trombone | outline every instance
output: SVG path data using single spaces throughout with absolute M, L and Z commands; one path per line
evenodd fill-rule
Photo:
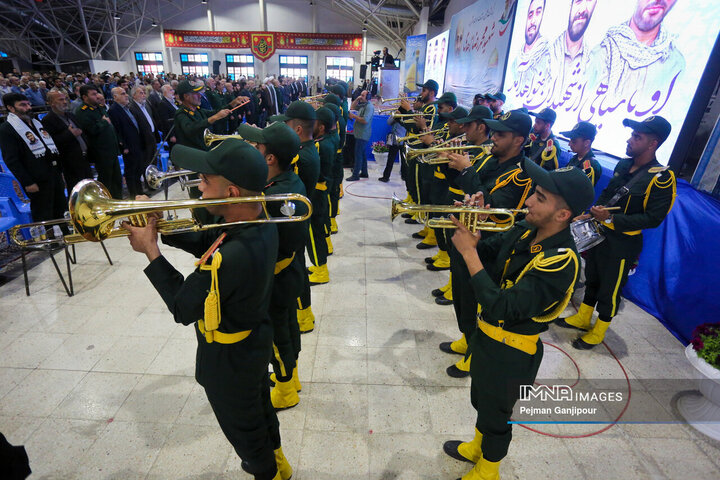
M 399 97 L 386 99 L 382 99 L 381 103 L 385 103 L 394 102 L 398 103 L 404 100 L 410 101 L 412 98 L 413 97 L 404 96 L 403 97 Z
M 448 163 L 450 159 L 444 158 L 437 158 L 437 155 L 444 152 L 457 152 L 473 150 L 480 148 L 476 145 L 462 145 L 464 146 L 446 147 L 434 147 L 422 149 L 410 149 L 406 154 L 406 159 L 411 160 L 417 157 L 424 157 L 426 160 L 421 159 L 417 160 L 423 163 L 436 164 Z M 427 160 L 427 155 L 432 155 L 433 157 Z
M 189 170 L 178 170 L 163 172 L 153 165 L 149 165 L 146 169 L 145 174 L 145 180 L 149 187 L 155 190 L 161 188 L 163 183 L 168 180 L 174 178 L 178 178 L 182 189 L 184 190 L 187 188 L 199 185 L 201 179 L 187 179 L 188 175 L 196 174 L 196 172 Z
M 281 209 L 286 217 L 273 217 L 203 225 L 193 218 L 162 220 L 157 221 L 157 229 L 160 234 L 168 235 L 208 230 L 215 228 L 246 224 L 299 222 L 307 220 L 312 212 L 312 204 L 308 198 L 299 194 L 282 194 L 262 196 L 235 197 L 220 199 L 197 199 L 162 201 L 137 201 L 112 199 L 107 189 L 99 182 L 87 179 L 78 183 L 71 192 L 69 204 L 70 220 L 54 220 L 14 226 L 8 233 L 13 242 L 22 247 L 35 246 L 50 243 L 58 243 L 58 239 L 34 241 L 19 238 L 20 229 L 44 225 L 70 223 L 74 229 L 75 233 L 63 236 L 62 243 L 73 244 L 86 241 L 99 242 L 106 239 L 128 236 L 129 232 L 121 227 L 116 227 L 114 223 L 127 217 L 133 225 L 143 225 L 147 223 L 147 215 L 168 210 L 193 209 L 212 206 L 245 203 L 283 202 Z M 295 215 L 295 202 L 306 204 L 308 211 L 303 215 Z
M 319 94 L 311 96 L 300 97 L 299 100 L 307 102 L 314 102 L 317 101 L 313 99 L 319 99 L 329 94 L 325 93 L 323 94 Z
M 203 133 L 203 140 L 205 145 L 209 147 L 213 143 L 224 140 L 232 138 L 243 140 L 243 137 L 237 134 L 231 135 L 220 135 L 212 133 L 209 129 L 205 129 Z
M 391 221 L 403 213 L 426 215 L 425 223 L 427 227 L 453 229 L 458 227 L 448 218 L 441 217 L 437 218 L 429 218 L 428 214 L 437 213 L 445 215 L 454 214 L 460 222 L 470 231 L 474 233 L 479 230 L 500 232 L 509 230 L 514 226 L 516 215 L 529 213 L 527 209 L 486 208 L 467 206 L 433 205 L 419 205 L 402 202 L 399 198 L 393 195 L 391 206 Z M 494 219 L 481 219 L 485 216 L 492 216 Z M 502 221 L 496 217 L 507 217 Z

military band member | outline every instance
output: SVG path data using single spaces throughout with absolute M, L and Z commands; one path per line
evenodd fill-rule
M 569 147 L 575 154 L 571 159 L 567 166 L 578 168 L 584 172 L 595 186 L 602 175 L 602 168 L 599 162 L 595 158 L 592 149 L 592 144 L 595 138 L 597 131 L 596 126 L 588 122 L 583 121 L 576 124 L 571 131 L 559 132 L 564 136 L 569 138 Z
M 347 124 L 349 117 L 349 110 L 347 100 L 347 87 L 343 88 L 341 84 L 330 86 L 330 91 L 334 93 L 338 98 L 340 102 L 339 106 L 342 114 L 342 119 L 338 118 L 338 131 L 340 138 L 340 145 L 338 149 L 336 161 L 333 170 L 333 187 L 330 193 L 330 205 L 331 233 L 338 233 L 338 227 L 336 219 L 339 212 L 339 200 L 341 195 L 343 176 L 344 160 L 343 149 L 346 143 L 346 136 Z
M 552 127 L 556 119 L 556 112 L 549 108 L 545 108 L 538 113 L 529 113 L 536 118 L 533 127 L 533 131 L 530 135 L 530 139 L 526 147 L 526 156 L 539 165 L 547 170 L 553 170 L 558 168 L 558 158 L 560 150 L 555 137 L 552 132 Z
M 529 211 L 525 219 L 507 232 L 480 240 L 485 232 L 473 234 L 455 220 L 458 229 L 451 240 L 462 256 L 469 271 L 472 291 L 477 304 L 477 327 L 469 341 L 469 351 L 473 356 L 471 368 L 471 402 L 477 413 L 474 439 L 469 442 L 450 440 L 443 445 L 443 450 L 452 458 L 476 464 L 461 480 L 498 480 L 500 463 L 507 454 L 512 435 L 511 414 L 520 393 L 520 385 L 533 385 L 543 354 L 543 346 L 538 334 L 548 329 L 547 324 L 569 303 L 579 271 L 579 261 L 569 226 L 573 218 L 590 205 L 594 196 L 593 188 L 586 176 L 576 169 L 568 168 L 547 172 L 525 158 L 524 165 L 536 186 L 535 193 L 527 199 L 526 206 Z M 484 206 L 483 195 L 478 193 L 473 204 Z
M 104 105 L 104 97 L 93 84 L 81 86 L 80 92 L 83 103 L 76 112 L 78 125 L 85 135 L 88 141 L 88 159 L 90 163 L 94 163 L 98 174 L 98 181 L 107 187 L 112 197 L 118 199 L 122 199 L 122 175 L 118 159 L 119 151 L 119 144 L 116 132 L 107 115 L 107 110 Z
M 313 193 L 310 197 L 313 205 L 313 213 L 310 226 L 310 243 L 308 247 L 308 255 L 313 265 L 307 269 L 310 271 L 309 279 L 310 285 L 329 283 L 329 273 L 327 265 L 328 248 L 325 231 L 329 216 L 327 190 L 327 184 L 332 175 L 332 167 L 336 153 L 336 143 L 330 135 L 331 129 L 337 120 L 332 111 L 324 106 L 315 111 L 317 118 L 314 135 L 319 145 L 320 173 Z
M 299 137 L 301 142 L 297 158 L 293 160 L 294 171 L 298 174 L 308 194 L 311 199 L 319 178 L 320 170 L 319 144 L 314 140 L 314 132 L 316 120 L 316 113 L 313 107 L 305 101 L 294 101 L 288 108 L 284 114 L 270 117 L 270 122 L 279 121 L 286 123 Z M 308 276 L 303 274 L 301 293 L 297 300 L 297 318 L 301 333 L 310 333 L 314 328 L 314 316 L 311 306 L 311 294 Z M 312 249 L 309 229 L 308 228 L 305 242 L 308 253 Z M 302 266 L 302 271 L 306 272 L 305 254 L 298 258 Z M 319 215 L 315 206 L 311 215 Z
M 484 157 L 478 167 L 474 166 L 466 167 L 459 176 L 473 175 L 478 177 L 478 182 L 463 178 L 458 178 L 458 184 L 462 186 L 465 192 L 472 191 L 465 188 L 476 188 L 484 194 L 485 202 L 495 208 L 505 208 L 514 209 L 522 207 L 532 187 L 532 181 L 523 171 L 521 165 L 525 158 L 523 148 L 531 128 L 530 116 L 516 109 L 506 113 L 498 121 L 483 117 L 483 107 L 475 107 L 476 113 L 458 121 L 465 124 L 481 122 L 492 131 L 492 142 L 491 155 Z M 477 304 L 471 290 L 469 280 L 471 276 L 460 252 L 454 249 L 451 253 L 451 264 L 453 305 L 462 337 L 454 342 L 442 342 L 439 349 L 447 353 L 464 355 L 464 357 L 446 369 L 448 375 L 457 378 L 467 377 L 470 373 L 471 357 L 467 347 L 470 335 L 474 332 L 477 309 Z M 484 232 L 484 237 L 489 239 L 494 232 Z M 497 223 L 502 224 L 504 220 L 496 219 Z
M 133 249 L 146 254 L 150 262 L 144 271 L 179 324 L 194 325 L 198 343 L 195 378 L 205 390 L 210 404 L 224 433 L 242 460 L 242 468 L 259 480 L 288 480 L 293 471 L 282 452 L 278 420 L 270 399 L 267 369 L 272 353 L 272 327 L 268 316 L 278 245 L 277 227 L 268 223 L 236 225 L 223 228 L 163 237 L 163 242 L 182 249 L 199 258 L 196 270 L 185 278 L 161 253 L 158 246 L 155 219 L 151 218 L 147 227 L 123 226 L 131 232 L 129 239 Z M 173 162 L 180 167 L 200 173 L 201 182 L 199 188 L 205 198 L 233 198 L 260 195 L 266 183 L 268 168 L 262 154 L 244 141 L 230 138 L 209 152 L 178 145 L 172 150 Z M 259 219 L 263 214 L 262 205 L 254 202 L 208 207 L 210 213 L 230 222 Z
M 493 113 L 493 119 L 498 119 L 504 114 L 503 107 L 506 100 L 506 95 L 502 92 L 497 92 L 492 94 L 486 94 L 487 105 Z
M 630 270 L 636 262 L 642 249 L 642 230 L 659 226 L 671 210 L 676 194 L 676 183 L 674 173 L 659 163 L 656 158 L 656 152 L 670 134 L 671 126 L 667 120 L 659 116 L 651 116 L 641 122 L 625 119 L 622 124 L 633 129 L 631 136 L 627 142 L 627 158 L 618 162 L 611 180 L 587 215 L 583 215 L 580 219 L 594 218 L 600 225 L 606 240 L 587 251 L 585 293 L 583 301 L 577 314 L 567 318 L 557 320 L 557 325 L 588 331 L 571 343 L 576 349 L 591 349 L 602 342 L 612 319 L 617 313 L 622 291 Z M 598 311 L 598 318 L 593 326 L 592 321 L 594 310 Z M 621 207 L 619 211 L 608 210 L 612 205 Z
M 336 190 L 336 178 L 335 174 L 339 167 L 342 171 L 342 158 L 339 154 L 341 151 L 341 144 L 342 140 L 340 134 L 345 127 L 342 111 L 338 104 L 341 103 L 338 97 L 331 93 L 321 100 L 325 107 L 331 110 L 336 119 L 336 121 L 328 135 L 335 145 L 335 153 L 332 166 L 331 175 L 328 181 L 328 188 L 327 192 L 328 200 L 328 213 L 327 222 L 325 230 L 325 236 L 328 247 L 328 254 L 332 255 L 334 250 L 331 239 L 332 229 L 332 220 L 333 196 L 331 193 Z M 339 184 L 336 191 L 339 197 Z
M 275 384 L 270 395 L 273 406 L 277 409 L 284 409 L 296 406 L 299 402 L 298 392 L 301 388 L 297 371 L 297 362 L 301 348 L 299 328 L 296 311 L 296 300 L 301 294 L 305 274 L 304 263 L 299 260 L 304 254 L 308 227 L 307 222 L 277 223 L 279 238 L 279 246 L 269 314 L 273 327 L 273 356 L 271 362 L 275 376 L 270 378 Z M 300 150 L 300 139 L 290 127 L 281 122 L 276 122 L 262 130 L 245 124 L 239 126 L 238 133 L 247 141 L 256 143 L 256 147 L 264 156 L 268 166 L 268 183 L 263 191 L 265 195 L 293 193 L 306 195 L 305 187 L 293 168 L 292 162 Z M 303 215 L 307 213 L 307 209 L 303 203 L 295 203 L 292 210 L 282 210 L 290 206 L 271 201 L 266 207 L 271 217 L 281 217 L 285 215 Z

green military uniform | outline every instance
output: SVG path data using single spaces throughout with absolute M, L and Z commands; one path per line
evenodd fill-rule
M 567 166 L 577 168 L 583 171 L 595 186 L 602 175 L 602 167 L 596 159 L 592 150 L 590 150 L 581 160 L 577 154 L 572 157 Z
M 477 254 L 483 266 L 469 281 L 477 307 L 477 328 L 468 341 L 468 355 L 472 355 L 471 370 L 471 401 L 477 412 L 475 439 L 471 442 L 448 441 L 443 448 L 450 456 L 477 464 L 465 478 L 498 478 L 499 462 L 506 456 L 512 435 L 511 417 L 513 408 L 520 395 L 520 386 L 533 384 L 542 359 L 543 345 L 538 335 L 548 328 L 548 323 L 569 303 L 580 267 L 569 225 L 549 237 L 536 241 L 539 226 L 521 222 L 508 231 L 480 241 L 477 246 Z M 523 166 L 531 178 L 546 191 L 563 198 L 574 216 L 580 213 L 593 201 L 593 188 L 587 178 L 574 168 L 547 173 L 526 159 Z
M 640 177 L 633 183 L 628 193 L 622 196 L 614 204 L 621 207 L 621 211 L 613 213 L 611 220 L 600 224 L 605 241 L 587 251 L 586 278 L 586 288 L 583 304 L 595 306 L 601 318 L 610 320 L 617 312 L 622 289 L 627 279 L 628 272 L 637 260 L 642 248 L 642 230 L 659 226 L 672 208 L 676 192 L 676 182 L 673 172 L 659 164 L 656 160 L 631 173 L 634 159 L 625 159 L 618 162 L 611 180 L 596 202 L 599 205 L 607 205 L 618 189 L 626 185 L 636 175 Z
M 320 162 L 320 170 L 317 183 L 311 198 L 313 206 L 313 214 L 311 218 L 310 235 L 310 243 L 308 247 L 308 254 L 312 264 L 317 267 L 327 264 L 328 249 L 325 234 L 326 225 L 329 224 L 329 217 L 327 188 L 328 182 L 332 177 L 332 167 L 336 154 L 336 143 L 329 132 L 317 139 Z M 327 109 L 321 113 L 323 107 L 318 111 L 318 121 L 329 120 L 325 125 L 331 125 L 335 121 L 332 112 Z
M 207 88 L 205 92 L 205 96 L 206 96 L 211 106 L 214 111 L 218 111 L 223 108 L 226 103 L 223 96 L 217 90 Z M 227 134 L 228 132 L 227 126 L 228 120 L 227 117 L 224 119 L 222 119 L 210 126 L 212 132 L 218 134 Z
M 293 162 L 295 172 L 300 178 L 306 190 L 308 197 L 312 198 L 319 180 L 320 170 L 319 143 L 311 139 L 301 142 L 299 152 Z M 297 314 L 302 333 L 309 333 L 314 327 L 314 315 L 312 314 L 310 285 L 308 277 L 304 273 L 302 284 L 301 294 L 297 298 L 298 305 Z M 316 112 L 309 104 L 303 101 L 296 101 L 291 104 L 283 115 L 273 116 L 268 120 L 287 122 L 294 119 L 308 120 L 314 122 L 316 118 Z M 312 240 L 308 227 L 306 231 L 305 244 L 308 252 L 312 251 Z M 305 254 L 299 256 L 302 272 L 306 272 Z M 319 213 L 313 203 L 313 212 L 311 218 Z
M 202 150 L 209 150 L 210 147 L 206 146 L 203 140 L 203 134 L 204 130 L 210 128 L 211 126 L 207 119 L 217 112 L 203 109 L 198 107 L 194 109 L 185 105 L 181 105 L 176 112 L 174 119 L 174 124 L 175 128 L 174 133 L 177 145 L 183 145 Z
M 89 163 L 94 163 L 98 174 L 98 181 L 107 187 L 112 197 L 118 199 L 122 199 L 122 176 L 118 159 L 119 151 L 119 142 L 114 128 L 107 120 L 107 113 L 104 107 L 93 107 L 84 103 L 77 110 L 76 115 L 79 128 L 81 128 L 87 139 Z
M 266 369 L 272 354 L 272 329 L 268 315 L 278 244 L 277 226 L 266 224 L 239 225 L 193 233 L 163 237 L 165 243 L 182 249 L 201 259 L 196 270 L 185 278 L 162 255 L 152 261 L 144 271 L 178 322 L 187 325 L 195 324 L 198 343 L 195 377 L 204 388 L 222 430 L 243 462 L 243 468 L 258 479 L 269 480 L 278 478 L 277 451 L 280 447 L 279 424 L 270 400 Z M 176 145 L 172 152 L 175 165 L 203 173 L 219 174 L 241 187 L 254 191 L 262 190 L 267 174 L 267 166 L 261 154 L 247 143 L 235 139 L 224 142 L 211 153 Z
M 335 146 L 335 155 L 333 161 L 330 177 L 328 181 L 328 188 L 327 192 L 328 200 L 328 213 L 326 229 L 326 238 L 328 243 L 329 253 L 332 254 L 331 246 L 332 244 L 329 238 L 332 232 L 332 220 L 333 208 L 335 208 L 337 215 L 337 201 L 339 198 L 340 187 L 336 175 L 339 169 L 341 179 L 342 177 L 342 149 L 341 128 L 344 128 L 344 121 L 340 107 L 330 101 L 325 101 L 325 107 L 330 109 L 333 113 L 336 119 L 336 123 L 330 133 L 330 136 Z M 338 98 L 336 103 L 340 103 Z M 333 94 L 332 97 L 337 97 Z
M 349 112 L 345 91 L 341 85 L 335 85 L 330 89 L 339 100 L 338 105 L 340 109 L 341 116 L 338 117 L 338 125 L 339 143 L 336 160 L 333 166 L 333 184 L 330 193 L 330 216 L 333 220 L 337 215 L 339 211 L 339 202 L 342 185 L 344 168 L 344 160 L 343 149 L 346 143 L 346 134 L 347 124 L 349 117 Z M 332 234 L 337 231 L 336 222 L 332 221 Z
M 480 192 L 484 194 L 484 202 L 494 208 L 504 208 L 511 209 L 522 208 L 532 187 L 532 181 L 523 171 L 521 166 L 525 158 L 522 154 L 501 163 L 493 154 L 484 154 L 470 167 L 463 170 L 456 180 L 460 190 L 470 195 Z M 452 290 L 453 306 L 455 311 L 459 329 L 463 336 L 456 345 L 445 343 L 440 345 L 441 350 L 450 353 L 464 353 L 468 340 L 475 329 L 476 303 L 469 282 L 470 275 L 464 260 L 457 250 L 453 248 L 450 255 L 451 261 Z M 479 105 L 475 109 L 485 109 L 484 121 L 490 129 L 514 131 L 525 136 L 530 129 L 531 123 L 529 116 L 515 111 L 510 113 L 505 120 L 497 121 L 486 118 L 489 110 Z M 467 376 L 470 369 L 466 358 L 447 368 L 448 375 L 456 377 Z M 466 124 L 473 117 L 469 116 L 458 121 Z M 483 232 L 484 239 L 493 236 L 493 232 Z M 492 219 L 501 225 L 505 219 Z
M 538 137 L 534 134 L 530 134 L 530 139 L 525 148 L 525 155 L 546 170 L 554 170 L 558 168 L 558 160 L 559 148 L 555 136 L 551 133 L 547 139 L 543 140 Z

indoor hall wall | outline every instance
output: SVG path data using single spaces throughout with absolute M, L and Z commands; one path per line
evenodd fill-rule
M 266 1 L 268 31 L 284 31 L 313 32 L 312 11 L 308 1 L 300 0 Z M 254 1 L 240 4 L 235 0 L 212 0 L 211 5 L 214 16 L 215 30 L 221 31 L 252 30 L 261 30 L 259 4 Z M 289 50 L 276 50 L 275 55 L 265 62 L 264 69 L 266 74 L 279 74 L 279 54 L 308 55 L 309 75 L 325 77 L 325 56 L 352 56 L 355 61 L 354 77 L 358 79 L 361 52 L 348 52 Z M 318 5 L 317 10 L 317 33 L 360 33 L 362 28 L 361 19 L 354 21 Z M 181 72 L 179 56 L 181 49 L 183 53 L 209 53 L 211 69 L 213 60 L 221 61 L 220 72 L 227 73 L 225 53 L 250 53 L 249 49 L 214 49 L 172 48 L 170 63 L 166 59 L 166 68 L 175 73 Z M 209 30 L 206 7 L 200 6 L 191 9 L 163 25 L 165 29 Z M 154 33 L 141 38 L 128 52 L 124 58 L 131 70 L 135 70 L 134 52 L 139 51 L 164 51 L 159 29 Z M 380 40 L 368 37 L 368 54 L 386 45 Z M 255 59 L 255 69 L 259 75 L 262 71 L 262 62 Z

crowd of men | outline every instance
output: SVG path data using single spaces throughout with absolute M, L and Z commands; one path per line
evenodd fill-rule
M 0 75 L 0 111 L 2 119 L 16 118 L 21 121 L 14 130 L 6 121 L 0 129 L 0 147 L 4 163 L 20 183 L 30 200 L 33 219 L 39 221 L 61 217 L 66 208 L 66 196 L 79 181 L 93 176 L 93 169 L 114 198 L 123 198 L 125 185 L 129 199 L 147 192 L 142 181 L 144 170 L 157 157 L 159 143 L 165 139 L 169 150 L 177 143 L 178 129 L 174 127 L 176 113 L 183 108 L 176 90 L 185 77 L 172 74 L 145 75 L 93 74 L 14 73 L 6 76 Z M 201 87 L 198 106 L 204 110 L 218 112 L 238 98 L 246 99 L 243 105 L 209 126 L 215 134 L 233 133 L 242 122 L 265 127 L 270 116 L 284 113 L 290 103 L 310 92 L 304 78 L 268 77 L 262 80 L 241 78 L 234 80 L 218 75 L 204 79 L 189 77 L 193 84 Z

